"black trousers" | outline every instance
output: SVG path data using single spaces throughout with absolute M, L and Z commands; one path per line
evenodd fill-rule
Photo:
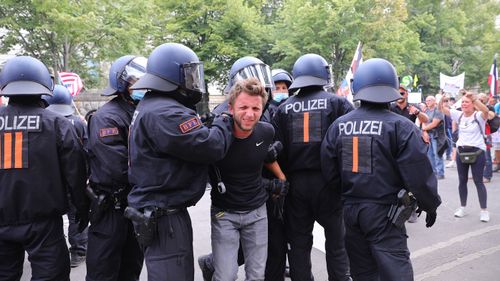
M 70 246 L 70 253 L 75 254 L 82 256 L 86 255 L 87 248 L 88 234 L 88 227 L 83 230 L 82 232 L 78 232 L 78 225 L 76 221 L 76 212 L 77 212 L 76 208 L 70 199 L 69 199 L 69 209 L 67 214 L 69 223 L 68 230 L 68 239 Z M 68 197 L 69 198 L 69 194 Z
M 405 228 L 399 229 L 389 222 L 386 216 L 391 206 L 372 203 L 359 203 L 357 204 L 346 204 L 344 207 L 344 214 L 346 229 L 346 246 L 349 257 L 353 278 L 357 281 L 413 281 L 413 271 L 410 259 L 410 253 L 407 246 L 407 237 Z
M 20 280 L 23 270 L 25 251 L 28 253 L 28 259 L 31 264 L 33 281 L 50 280 L 59 280 L 64 281 L 69 280 L 70 268 L 69 254 L 64 235 L 62 217 L 53 217 L 22 225 L 0 226 L 0 281 L 11 281 Z
M 284 222 L 276 213 L 276 204 L 271 197 L 266 203 L 268 218 L 268 255 L 266 264 L 265 277 L 265 281 L 277 281 L 284 280 L 284 273 L 286 265 L 286 261 L 287 243 L 286 239 Z
M 135 237 L 132 222 L 123 216 L 123 211 L 112 209 L 103 214 L 103 216 L 96 222 L 91 221 L 88 234 L 88 243 L 86 263 L 87 267 L 87 272 L 86 281 L 138 281 L 143 263 L 143 254 Z
M 179 280 L 188 281 L 194 280 L 193 236 L 191 221 L 188 211 L 185 209 L 176 213 L 165 215 L 157 219 L 157 234 L 151 245 L 145 248 L 144 255 L 146 263 L 148 275 L 148 281 L 170 280 L 175 281 Z
M 340 197 L 340 193 L 335 191 L 333 187 L 326 186 L 321 171 L 305 171 L 292 173 L 288 177 L 290 184 L 290 190 L 286 197 L 285 204 L 286 220 L 285 227 L 290 247 L 288 254 L 290 266 L 290 272 L 292 280 L 314 280 L 311 269 L 311 253 L 313 241 L 313 237 L 312 233 L 315 220 L 324 228 L 326 242 L 325 240 L 326 261 L 329 280 L 350 280 L 348 259 L 344 242 L 345 230 L 343 221 Z

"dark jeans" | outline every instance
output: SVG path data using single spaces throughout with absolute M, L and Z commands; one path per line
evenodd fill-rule
M 311 268 L 311 253 L 313 241 L 313 237 L 312 233 L 315 220 L 324 228 L 325 234 L 325 247 L 327 268 L 329 280 L 350 280 L 348 259 L 344 243 L 345 228 L 344 227 L 340 197 L 332 187 L 326 185 L 320 171 L 305 171 L 303 172 L 296 172 L 289 175 L 290 189 L 285 202 L 285 227 L 288 240 L 290 244 L 290 248 L 288 255 L 290 266 L 290 272 L 292 280 L 305 280 L 309 281 L 313 280 Z
M 23 270 L 25 251 L 28 253 L 28 259 L 31 263 L 32 275 L 31 280 L 54 280 L 69 281 L 70 265 L 69 255 L 63 232 L 63 227 L 62 216 L 53 218 L 49 218 L 26 224 L 7 226 L 0 226 L 0 280 L 5 281 L 11 281 L 20 280 Z
M 483 150 L 482 153 L 477 156 L 475 163 L 471 164 L 465 164 L 461 162 L 459 155 L 457 155 L 456 159 L 457 169 L 459 177 L 459 194 L 460 198 L 461 206 L 466 206 L 468 191 L 467 187 L 469 167 L 471 168 L 472 172 L 473 180 L 477 190 L 480 205 L 483 209 L 487 208 L 487 192 L 485 186 L 483 182 L 483 174 L 485 163 L 485 154 Z M 478 148 L 470 147 L 458 147 L 457 153 L 462 152 L 472 152 L 480 149 Z
M 388 221 L 387 216 L 390 206 L 373 203 L 367 203 L 347 204 L 344 205 L 344 219 L 346 227 L 346 247 L 350 262 L 353 279 L 357 281 L 413 281 L 413 271 L 410 259 L 410 253 L 407 246 L 407 237 L 405 228 L 401 229 L 398 228 Z
M 86 281 L 138 281 L 143 263 L 143 254 L 135 237 L 133 226 L 130 220 L 126 219 L 121 210 L 112 209 L 105 212 L 98 222 L 91 221 L 89 229 L 87 256 L 86 260 L 87 270 Z

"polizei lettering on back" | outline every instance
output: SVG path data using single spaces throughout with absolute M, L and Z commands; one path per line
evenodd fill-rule
M 41 131 L 40 115 L 17 115 L 15 116 L 0 116 L 0 131 L 26 131 L 37 132 Z
M 324 99 L 318 99 L 302 101 L 299 101 L 291 103 L 285 105 L 285 113 L 288 114 L 288 111 L 291 110 L 296 113 L 301 112 L 316 110 L 328 109 L 327 108 L 327 100 L 326 98 Z
M 354 135 L 381 135 L 382 126 L 383 122 L 382 121 L 364 120 L 360 120 L 358 121 L 352 121 L 342 122 L 338 124 L 339 132 L 340 130 L 340 135 L 347 135 L 345 136 Z

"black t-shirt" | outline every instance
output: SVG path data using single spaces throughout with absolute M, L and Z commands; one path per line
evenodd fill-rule
M 211 176 L 213 188 L 211 194 L 213 206 L 227 210 L 244 211 L 252 210 L 257 208 L 264 204 L 267 199 L 268 194 L 262 184 L 262 180 L 261 173 L 268 149 L 274 138 L 274 128 L 268 123 L 258 122 L 251 135 L 244 139 L 235 138 L 223 160 L 217 162 L 215 166 L 219 169 L 221 178 L 226 188 L 226 192 L 222 194 L 216 189 L 217 183 L 215 178 Z
M 417 117 L 416 115 L 410 114 L 408 105 L 405 106 L 405 108 L 401 109 L 397 103 L 398 102 L 393 102 L 395 103 L 391 103 L 390 108 L 391 111 L 403 116 L 409 119 L 410 121 L 415 122 Z

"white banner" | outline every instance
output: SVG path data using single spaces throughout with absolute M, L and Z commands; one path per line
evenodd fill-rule
M 422 102 L 422 93 L 420 92 L 410 92 L 412 93 L 408 93 L 408 98 L 407 102 L 411 104 L 418 104 Z
M 456 96 L 459 90 L 464 88 L 465 71 L 463 73 L 457 76 L 453 76 L 453 77 L 440 73 L 440 87 L 444 92 L 452 94 L 454 96 Z

